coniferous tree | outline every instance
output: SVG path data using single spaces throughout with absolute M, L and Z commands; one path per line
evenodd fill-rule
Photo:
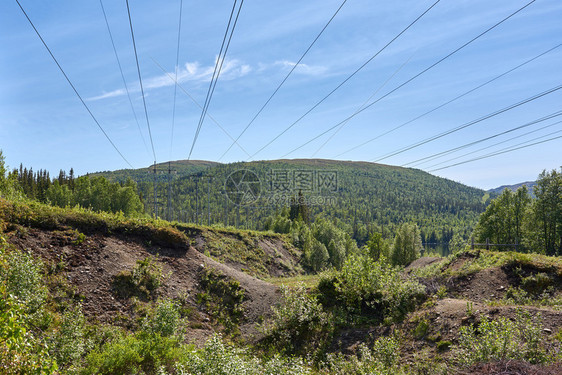
M 417 224 L 403 223 L 399 228 L 396 234 L 392 251 L 391 260 L 394 265 L 406 265 L 419 258 L 422 247 L 420 232 Z

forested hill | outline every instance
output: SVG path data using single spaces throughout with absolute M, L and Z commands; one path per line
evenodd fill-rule
M 527 181 L 525 182 L 524 182 L 512 185 L 503 185 L 499 187 L 488 190 L 488 192 L 495 194 L 500 194 L 504 191 L 502 190 L 508 189 L 514 192 L 520 187 L 525 186 L 526 186 L 532 196 L 534 196 L 534 188 L 536 184 L 536 181 Z
M 181 160 L 177 161 L 156 164 L 156 170 L 157 174 L 168 173 L 168 169 L 174 171 L 174 178 L 180 176 L 185 176 L 199 173 L 220 164 L 220 163 L 210 161 L 192 160 Z M 113 181 L 120 182 L 124 182 L 129 178 L 130 178 L 137 182 L 146 181 L 153 181 L 154 175 L 154 166 L 144 167 L 146 168 L 132 169 L 125 169 L 113 171 L 107 171 L 92 173 L 88 176 L 103 176 Z
M 422 230 L 422 237 L 425 242 L 448 242 L 455 231 L 466 235 L 471 231 L 480 213 L 485 209 L 487 196 L 485 191 L 435 176 L 419 170 L 365 162 L 340 161 L 317 159 L 295 159 L 226 164 L 198 161 L 181 161 L 171 162 L 171 197 L 170 219 L 207 224 L 219 223 L 263 230 L 267 217 L 278 214 L 301 192 L 303 200 L 308 204 L 311 219 L 323 214 L 351 233 L 360 244 L 364 242 L 371 231 L 379 231 L 389 238 L 394 232 L 395 226 L 403 222 L 416 222 Z M 138 182 L 147 212 L 152 212 L 154 208 L 154 176 L 146 169 L 98 173 L 112 180 L 122 181 L 129 177 Z M 157 207 L 159 217 L 168 218 L 168 163 L 157 164 Z M 241 193 L 241 189 L 250 189 Z

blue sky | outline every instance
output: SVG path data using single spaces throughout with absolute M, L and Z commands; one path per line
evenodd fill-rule
M 332 131 L 285 157 L 290 158 L 320 158 L 371 161 L 458 126 L 466 124 L 562 84 L 562 46 L 467 95 L 361 147 L 350 149 L 413 119 L 562 43 L 562 1 L 539 0 L 446 60 L 354 117 L 320 149 Z M 128 167 L 95 124 L 56 66 L 14 0 L 0 3 L 0 146 L 11 168 L 22 164 L 55 172 L 73 167 L 78 174 Z M 139 124 L 136 122 L 124 87 L 98 0 L 60 1 L 19 0 L 98 121 L 128 161 L 136 168 L 151 165 L 153 158 L 140 91 L 125 1 L 104 1 L 104 5 Z M 179 1 L 130 1 L 130 5 L 150 124 L 157 162 L 187 159 L 201 111 L 184 90 L 202 106 L 233 2 L 184 0 L 178 72 L 178 87 L 173 142 L 171 137 L 176 53 Z M 341 0 L 301 1 L 245 1 L 210 107 L 191 159 L 218 160 L 232 142 L 225 132 L 235 137 L 243 130 L 340 5 Z M 254 156 L 253 160 L 278 159 L 356 112 L 367 99 L 375 101 L 529 2 L 502 0 L 443 0 L 324 102 L 275 141 Z M 221 162 L 244 161 L 287 128 L 426 10 L 434 1 L 385 1 L 349 0 L 263 112 Z M 561 138 L 539 145 L 433 172 L 438 175 L 484 189 L 533 179 L 543 170 L 562 166 Z M 401 165 L 517 127 L 562 110 L 562 89 L 429 143 L 385 159 L 381 163 Z M 562 115 L 416 166 L 429 172 L 437 162 L 445 166 L 544 136 L 537 141 L 562 135 Z

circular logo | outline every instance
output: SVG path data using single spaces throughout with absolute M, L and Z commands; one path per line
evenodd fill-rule
M 233 172 L 228 176 L 225 182 L 225 192 L 229 200 L 236 205 L 248 205 L 257 201 L 260 195 L 261 187 L 261 182 L 256 174 L 250 170 L 242 169 Z

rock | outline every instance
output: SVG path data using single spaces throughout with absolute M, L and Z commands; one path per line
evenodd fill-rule
M 552 332 L 552 330 L 547 328 L 544 328 L 543 331 L 544 332 L 548 334 L 551 334 Z

